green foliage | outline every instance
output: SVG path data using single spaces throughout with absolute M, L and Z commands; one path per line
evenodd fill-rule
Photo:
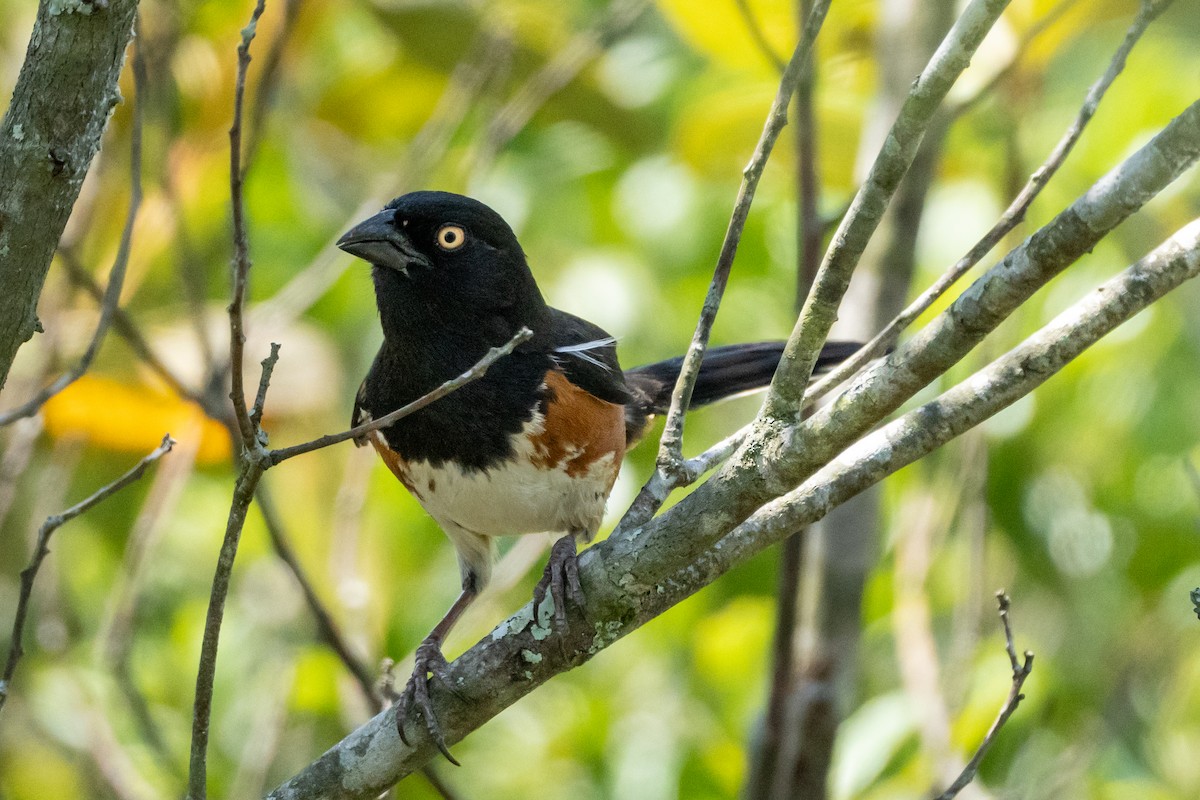
M 1025 701 L 983 767 L 982 781 L 1007 797 L 1179 798 L 1200 796 L 1200 649 L 1189 591 L 1199 585 L 1200 490 L 1189 482 L 1184 461 L 1200 464 L 1200 289 L 1185 286 L 982 430 L 887 482 L 879 558 L 868 575 L 858 662 L 838 687 L 844 718 L 831 781 L 833 798 L 918 798 L 945 781 L 919 740 L 920 706 L 902 684 L 898 539 L 929 523 L 930 562 L 923 586 L 955 751 L 969 758 L 1008 692 L 1009 672 L 991 593 L 1002 585 L 1011 592 L 1018 647 L 1038 654 Z M 510 94 L 605 12 L 595 1 L 506 0 L 496 3 L 299 3 L 246 185 L 255 303 L 273 298 L 346 228 L 362 199 L 419 187 L 386 177 L 423 170 L 420 186 L 468 192 L 496 206 L 516 228 L 548 300 L 610 329 L 628 366 L 684 352 L 741 178 L 778 80 L 773 66 L 753 42 L 734 3 L 658 2 L 543 105 L 490 164 L 475 160 L 488 122 Z M 7 637 L 21 569 L 39 521 L 110 480 L 170 430 L 181 444 L 151 477 L 58 533 L 36 591 L 25 656 L 0 721 L 0 797 L 172 797 L 183 783 L 198 642 L 233 479 L 225 434 L 163 388 L 125 345 L 111 337 L 91 375 L 51 404 L 0 534 L 0 637 Z M 756 559 L 579 670 L 556 679 L 453 749 L 465 767 L 438 769 L 465 797 L 720 798 L 738 795 L 768 684 L 777 564 L 774 554 Z M 223 349 L 222 314 L 228 299 L 228 141 L 237 34 L 250 10 L 240 4 L 144 2 L 141 41 L 148 61 L 146 187 L 124 303 L 170 367 L 198 386 L 205 370 L 179 271 L 194 264 L 215 349 Z M 459 591 L 453 552 L 434 524 L 370 454 L 345 444 L 272 469 L 266 480 L 313 584 L 368 664 L 409 654 Z M 252 512 L 234 577 L 218 665 L 209 773 L 214 797 L 253 797 L 306 764 L 370 713 L 350 675 L 322 641 L 299 592 Z M 1070 11 L 1020 57 L 1010 77 L 952 127 L 924 217 L 913 293 L 924 287 L 982 234 L 1074 116 L 1088 84 L 1104 70 L 1136 4 L 1114 1 L 1088 15 Z M 355 262 L 296 320 L 251 320 L 248 362 L 266 356 L 268 340 L 284 344 L 265 420 L 275 446 L 342 429 L 379 336 L 368 273 Z M 1031 210 L 1022 233 L 1042 224 L 1195 98 L 1196 3 L 1182 0 L 1147 35 L 1069 161 Z M 794 321 L 795 156 L 788 128 L 755 203 L 713 340 L 786 338 Z M 821 40 L 817 104 L 823 213 L 841 209 L 861 176 L 860 140 L 880 79 L 873 49 L 881 10 L 864 2 L 835 5 Z M 1193 171 L 1036 298 L 954 377 L 997 355 L 1200 212 L 1200 182 Z M 125 75 L 124 95 L 68 235 L 84 263 L 102 280 L 123 227 L 133 86 Z M 40 312 L 50 335 L 24 348 L 3 397 L 7 408 L 76 357 L 92 330 L 95 304 L 53 269 Z M 406 154 L 464 59 L 475 58 L 481 30 L 509 36 L 511 49 L 438 158 L 415 166 Z M 513 544 L 506 559 L 529 567 L 472 608 L 446 647 L 452 658 L 527 599 L 542 558 Z M 965 81 L 978 87 L 1051 3 L 1017 2 Z M 689 417 L 687 450 L 695 452 L 750 420 L 756 401 L 744 398 Z M 10 86 L 22 60 L 32 12 L 26 3 L 0 2 L 0 74 Z M 774 49 L 786 56 L 795 34 L 790 2 L 750 2 Z M 654 465 L 651 442 L 630 455 L 609 510 L 620 513 Z M 255 104 L 267 52 L 282 30 L 283 7 L 269 4 L 254 49 L 249 102 Z M 127 659 L 113 660 L 122 609 L 131 611 Z M 914 511 L 921 497 L 943 510 L 931 524 Z M 400 796 L 436 796 L 414 775 Z

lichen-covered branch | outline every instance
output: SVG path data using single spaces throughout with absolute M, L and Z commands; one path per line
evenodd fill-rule
M 636 527 L 654 515 L 674 489 L 694 481 L 695 477 L 682 455 L 682 443 L 684 418 L 724 293 L 757 187 L 776 142 L 787 121 L 787 110 L 797 86 L 810 61 L 812 52 L 832 0 L 823 0 L 815 5 L 805 24 L 803 33 L 785 69 L 755 150 L 743 173 L 743 177 L 710 284 L 687 352 L 673 391 L 660 444 L 655 472 L 639 493 L 621 521 L 621 528 Z
M 871 169 L 836 234 L 802 310 L 764 404 L 762 417 L 782 422 L 796 421 L 802 413 L 804 392 L 820 350 L 827 339 L 849 281 L 888 204 L 915 157 L 925 133 L 941 103 L 1007 5 L 1009 0 L 973 0 L 964 10 L 915 82 Z
M 807 421 L 781 429 L 775 420 L 760 420 L 732 458 L 690 496 L 697 501 L 676 505 L 635 532 L 623 531 L 613 537 L 622 548 L 638 549 L 651 540 L 672 538 L 670 531 L 687 530 L 689 535 L 669 541 L 673 569 L 684 569 L 728 531 L 766 503 L 800 484 L 969 352 L 1035 292 L 1094 247 L 1106 234 L 1176 179 L 1200 157 L 1200 104 L 1198 100 L 1170 122 L 1157 136 L 1107 174 L 1053 220 L 1005 256 L 914 337 L 858 377 L 834 402 L 818 410 Z M 637 580 L 645 580 L 636 569 Z
M 573 668 L 728 571 L 886 476 L 920 458 L 1030 392 L 1115 327 L 1186 280 L 1200 274 L 1200 220 L 1190 224 L 1142 260 L 1083 299 L 1009 353 L 953 389 L 877 431 L 799 487 L 767 503 L 741 524 L 731 524 L 704 550 L 680 566 L 677 560 L 679 544 L 692 536 L 687 517 L 669 514 L 659 518 L 659 537 L 631 537 L 634 544 L 609 539 L 587 550 L 580 558 L 580 575 L 589 603 L 586 620 L 575 614 L 562 636 L 532 620 L 529 603 L 449 666 L 451 691 L 438 684 L 431 687 L 434 706 L 447 741 L 457 741 L 560 672 Z M 411 746 L 400 742 L 392 710 L 376 716 L 270 795 L 273 800 L 373 797 L 436 755 L 436 747 L 428 735 L 414 737 Z M 713 501 L 696 492 L 678 505 L 727 521 Z M 964 310 L 963 320 L 983 310 Z
M 1036 169 L 996 223 L 973 247 L 891 321 L 861 349 L 808 389 L 805 399 L 811 401 L 822 397 L 892 345 L 902 331 L 910 325 L 991 251 L 1010 232 L 1023 220 L 1029 207 L 1064 162 L 1097 110 L 1108 89 L 1123 70 L 1129 54 L 1150 24 L 1170 5 L 1172 0 L 1143 0 L 1140 10 L 1113 56 L 1105 73 L 1092 84 L 1078 113 L 1044 162 Z
M 134 226 L 142 200 L 142 136 L 144 113 L 144 96 L 146 79 L 144 59 L 139 45 L 134 48 L 132 68 L 134 83 L 133 122 L 130 140 L 130 196 L 128 209 L 117 252 L 102 299 L 100 317 L 87 349 L 78 362 L 22 405 L 0 415 L 0 427 L 37 413 L 48 400 L 64 390 L 87 372 L 104 342 L 118 310 L 131 249 Z
M 0 127 L 0 287 L 0 385 L 2 389 L 18 348 L 41 328 L 36 315 L 37 304 L 50 262 L 101 139 L 112 109 L 120 99 L 117 81 L 133 29 L 137 0 L 113 0 L 105 4 L 71 0 L 41 0 L 26 55 L 13 95 Z

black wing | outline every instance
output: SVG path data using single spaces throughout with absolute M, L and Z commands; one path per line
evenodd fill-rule
M 615 338 L 598 326 L 566 312 L 550 308 L 550 325 L 547 331 L 537 332 L 529 344 L 548 353 L 554 363 L 570 381 L 601 400 L 623 406 L 630 401 L 631 396 L 616 355 Z

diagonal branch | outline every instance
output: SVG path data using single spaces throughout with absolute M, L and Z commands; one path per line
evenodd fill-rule
M 711 478 L 694 491 L 701 503 L 677 505 L 641 528 L 638 539 L 655 539 L 677 524 L 690 531 L 687 537 L 673 542 L 673 559 L 680 570 L 718 539 L 722 528 L 741 522 L 764 503 L 797 486 L 959 360 L 1046 283 L 1084 255 L 1121 222 L 1169 185 L 1200 157 L 1200 104 L 1198 100 L 1165 126 L 1159 134 L 1094 184 L 1085 194 L 991 268 L 921 332 L 857 378 L 836 401 L 814 413 L 806 422 L 788 428 L 787 437 L 776 436 L 777 421 L 761 420 L 735 455 Z M 630 531 L 616 537 L 624 547 L 637 547 Z M 703 507 L 717 510 L 703 515 L 694 512 Z
M 247 410 L 243 378 L 243 365 L 245 340 L 244 323 L 244 310 L 247 291 L 248 275 L 251 265 L 245 219 L 243 185 L 245 177 L 242 167 L 242 121 L 246 80 L 250 60 L 249 47 L 256 34 L 257 24 L 265 8 L 265 0 L 258 0 L 247 25 L 241 32 L 241 41 L 237 49 L 238 55 L 233 120 L 229 131 L 230 147 L 230 175 L 234 248 L 232 267 L 233 298 L 229 308 L 230 330 L 230 367 L 232 387 L 230 395 L 243 448 L 253 448 L 257 442 L 253 423 Z
M 1145 29 L 1172 0 L 1161 0 L 1157 3 L 1144 2 L 1140 13 L 1132 24 L 1104 76 L 1093 85 L 1079 113 L 1045 162 L 1038 168 L 995 226 L 966 254 L 861 349 L 807 389 L 804 398 L 805 408 L 823 398 L 839 385 L 857 373 L 871 360 L 878 357 L 894 344 L 899 334 L 924 313 L 1023 219 L 1025 212 L 1063 162 L 1097 108 L 1107 89 L 1119 74 L 1130 51 L 1140 38 Z M 674 488 L 693 483 L 703 474 L 726 460 L 742 445 L 755 425 L 749 424 L 703 453 L 684 462 L 682 476 L 677 486 L 656 473 L 644 489 L 657 510 Z M 621 522 L 616 531 L 626 531 L 645 519 L 640 515 Z
M 928 126 L 944 98 L 1006 6 L 1009 0 L 973 0 L 962 13 L 914 84 L 871 169 L 835 236 L 792 334 L 778 370 L 765 399 L 761 417 L 781 423 L 794 422 L 801 415 L 805 389 L 819 353 L 836 318 L 837 310 L 851 277 L 890 200 L 916 154 Z
M 764 506 L 742 524 L 729 526 L 718 542 L 684 565 L 677 566 L 671 550 L 692 533 L 679 516 L 664 515 L 655 522 L 670 525 L 672 536 L 650 543 L 643 537 L 632 551 L 611 538 L 588 549 L 580 558 L 580 575 L 588 601 L 588 626 L 576 617 L 564 635 L 533 625 L 529 603 L 451 664 L 447 673 L 451 691 L 440 684 L 430 687 L 434 708 L 448 742 L 455 742 L 557 674 L 573 668 L 746 560 L 893 472 L 923 456 L 1027 394 L 1126 319 L 1183 282 L 1200 274 L 1200 219 L 1185 228 L 1133 266 L 1079 302 L 1005 356 L 954 389 L 878 431 L 809 482 Z M 406 746 L 397 735 L 393 711 L 376 716 L 268 796 L 274 800 L 298 800 L 302 798 L 371 798 L 436 755 L 436 746 L 426 734 Z M 701 505 L 694 492 L 680 506 Z M 719 510 L 709 505 L 701 510 L 720 518 Z
M 803 33 L 785 70 L 753 155 L 743 174 L 743 178 L 714 272 L 693 336 L 674 389 L 658 453 L 656 470 L 629 508 L 618 526 L 622 529 L 636 527 L 655 514 L 672 490 L 696 479 L 682 455 L 684 415 L 688 407 L 711 332 L 729 277 L 740 240 L 758 184 L 777 139 L 787 122 L 787 110 L 802 75 L 809 65 L 815 43 L 832 0 L 822 0 L 816 3 L 806 19 Z
M 481 378 L 496 361 L 512 353 L 514 349 L 534 334 L 527 328 L 522 328 L 504 345 L 492 348 L 472 367 L 455 378 L 448 380 L 425 395 L 377 419 L 372 420 L 336 434 L 330 434 L 305 443 L 270 451 L 267 455 L 267 466 L 273 466 L 292 457 L 310 452 L 351 439 L 357 439 L 384 428 L 442 398 L 465 385 Z
M 172 449 L 175 443 L 168 433 L 158 447 L 120 477 L 101 488 L 85 499 L 56 515 L 47 518 L 39 529 L 33 555 L 28 565 L 21 573 L 21 583 L 13 629 L 10 639 L 11 643 L 3 674 L 0 678 L 0 710 L 5 703 L 16 668 L 24 652 L 21 644 L 34 581 L 44 559 L 49 553 L 49 541 L 54 532 L 63 525 L 88 511 L 130 484 L 140 479 L 151 465 Z
M 895 343 L 897 337 L 991 251 L 1010 232 L 1024 220 L 1027 210 L 1066 159 L 1096 111 L 1107 90 L 1123 70 L 1129 54 L 1149 25 L 1171 4 L 1172 0 L 1143 0 L 1139 11 L 1103 75 L 1090 87 L 1080 111 L 1042 165 L 1034 172 L 997 222 L 974 246 L 862 348 L 811 387 L 805 397 L 807 403 L 821 398 Z

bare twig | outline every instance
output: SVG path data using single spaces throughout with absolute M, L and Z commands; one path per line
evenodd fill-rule
M 951 800 L 974 779 L 983 760 L 1004 725 L 1024 698 L 1021 689 L 1032 670 L 1034 655 L 1030 650 L 1023 653 L 1024 662 L 1019 661 L 1015 647 L 1009 616 L 1010 600 L 1007 594 L 1002 590 L 996 593 L 999 609 L 999 615 L 1004 629 L 1006 648 L 1012 667 L 1012 684 L 1008 698 L 974 755 L 955 781 L 942 794 L 938 795 L 937 800 Z
M 304 0 L 283 0 L 283 19 L 280 29 L 272 41 L 264 58 L 261 74 L 251 110 L 243 156 L 242 172 L 243 176 L 248 172 L 256 156 L 261 142 L 267 114 L 273 104 L 278 87 L 283 56 Z
M 472 369 L 404 407 L 375 421 L 338 434 L 326 436 L 312 442 L 276 451 L 266 449 L 266 435 L 257 424 L 273 368 L 278 356 L 278 346 L 273 346 L 271 355 L 265 358 L 253 416 L 247 415 L 247 422 L 252 426 L 250 444 L 242 449 L 238 459 L 239 470 L 225 532 L 212 585 L 198 672 L 194 706 L 188 796 L 192 800 L 201 800 L 206 797 L 206 758 L 214 679 L 220 634 L 233 565 L 248 511 L 262 476 L 267 469 L 285 459 L 359 436 L 388 425 L 442 397 L 465 384 L 482 376 L 489 366 L 532 335 L 527 329 L 523 329 L 504 346 L 490 350 Z
M 249 507 L 264 469 L 263 461 L 258 452 L 262 448 L 255 443 L 253 455 L 239 457 L 239 471 L 211 588 L 209 603 L 201 646 L 194 702 L 188 780 L 188 800 L 203 800 L 206 796 L 207 749 L 218 646 L 233 566 Z
M 37 537 L 34 552 L 28 565 L 21 573 L 21 584 L 11 639 L 11 644 L 3 675 L 0 679 L 0 709 L 3 708 L 18 663 L 24 652 L 21 643 L 34 581 L 44 559 L 49 553 L 49 540 L 53 533 L 64 524 L 74 519 L 140 478 L 151 464 L 170 451 L 175 442 L 169 435 L 165 435 L 160 445 L 119 478 L 104 486 L 85 499 L 60 513 L 47 518 L 40 528 Z
M 971 0 L 910 89 L 903 106 L 848 213 L 838 229 L 791 336 L 764 403 L 761 416 L 778 424 L 791 423 L 801 417 L 806 389 L 818 355 L 828 335 L 852 275 L 885 210 L 915 156 L 923 136 L 946 94 L 970 61 L 971 57 L 1008 4 L 1007 0 Z
M 1052 176 L 1070 151 L 1070 146 L 1062 147 L 1069 138 L 1073 146 L 1106 90 L 1120 71 L 1114 65 L 1121 64 L 1146 27 L 1172 0 L 1162 0 L 1158 4 L 1145 3 L 1103 78 L 1094 85 L 1088 96 L 1091 108 L 1086 104 L 1048 160 L 1040 167 L 992 230 L 964 256 L 867 344 L 848 359 L 810 386 L 805 393 L 803 408 L 808 408 L 892 346 L 900 332 L 910 325 L 948 290 L 953 283 L 987 254 L 993 246 L 1018 224 L 1028 206 Z M 628 532 L 653 515 L 675 488 L 693 483 L 706 471 L 722 463 L 740 447 L 754 425 L 749 424 L 686 463 L 676 479 L 670 479 L 656 472 L 642 490 L 626 518 L 621 520 L 616 532 Z M 639 508 L 639 513 L 633 514 L 633 508 Z M 1061 156 L 1053 162 L 1055 153 Z M 650 513 L 640 509 L 644 505 Z
M 1035 171 L 995 225 L 963 256 L 866 345 L 811 387 L 806 394 L 806 401 L 811 402 L 823 396 L 894 344 L 898 335 L 928 309 L 960 278 L 987 255 L 1002 239 L 1022 221 L 1030 205 L 1066 159 L 1094 114 L 1105 93 L 1123 69 L 1128 55 L 1148 26 L 1173 0 L 1143 0 L 1139 12 L 1113 57 L 1106 72 L 1092 85 L 1077 116 L 1041 166 Z
M 241 41 L 237 49 L 238 56 L 233 118 L 229 132 L 230 146 L 230 175 L 234 247 L 232 266 L 233 298 L 229 308 L 231 341 L 230 346 L 231 398 L 243 448 L 252 448 L 256 442 L 254 425 L 247 410 L 243 379 L 243 363 L 245 339 L 244 324 L 244 310 L 249 270 L 251 265 L 245 219 L 243 184 L 245 178 L 241 165 L 242 120 L 246 79 L 250 60 L 249 47 L 256 34 L 257 24 L 265 8 L 265 0 L 258 0 L 247 26 L 241 31 Z
M 262 400 L 278 355 L 278 345 L 273 346 L 271 354 L 264 362 L 254 418 L 247 408 L 243 382 L 244 334 L 244 312 L 248 275 L 251 264 L 244 216 L 243 173 L 241 166 L 241 128 L 247 70 L 250 62 L 249 48 L 265 6 L 265 0 L 257 0 L 249 22 L 242 32 L 237 51 L 237 72 L 232 123 L 230 129 L 230 189 L 233 224 L 232 299 L 229 309 L 230 339 L 231 398 L 241 447 L 237 454 L 238 474 L 212 584 L 198 666 L 194 703 L 188 777 L 188 800 L 204 800 L 207 795 L 207 750 L 213 690 L 220 634 L 233 566 L 249 506 L 265 467 L 265 436 L 255 421 L 261 414 Z
M 635 527 L 655 514 L 669 492 L 689 481 L 690 469 L 681 454 L 684 419 L 715 318 L 726 286 L 743 230 L 757 186 L 778 136 L 787 122 L 787 109 L 802 73 L 808 67 L 815 42 L 830 5 L 830 0 L 819 0 L 807 19 L 802 36 L 788 63 L 752 158 L 743 172 L 743 178 L 706 298 L 690 345 L 672 395 L 672 399 L 658 453 L 656 472 L 639 493 L 618 527 L 624 529 Z
M 463 386 L 482 377 L 497 360 L 509 354 L 519 345 L 533 335 L 529 329 L 523 327 L 515 336 L 502 346 L 492 348 L 471 368 L 457 377 L 447 381 L 427 394 L 388 414 L 337 434 L 330 434 L 305 443 L 270 451 L 268 455 L 268 466 L 273 466 L 287 459 L 351 439 L 358 438 L 391 425 L 398 420 L 427 406 Z
M 142 199 L 142 136 L 144 109 L 145 64 L 140 44 L 135 44 L 132 65 L 134 84 L 133 117 L 130 143 L 130 197 L 126 219 L 102 304 L 100 318 L 89 345 L 84 354 L 74 366 L 24 404 L 0 415 L 0 427 L 9 424 L 16 420 L 36 414 L 47 401 L 79 379 L 91 366 L 105 339 L 119 304 L 131 247 L 134 226 Z

